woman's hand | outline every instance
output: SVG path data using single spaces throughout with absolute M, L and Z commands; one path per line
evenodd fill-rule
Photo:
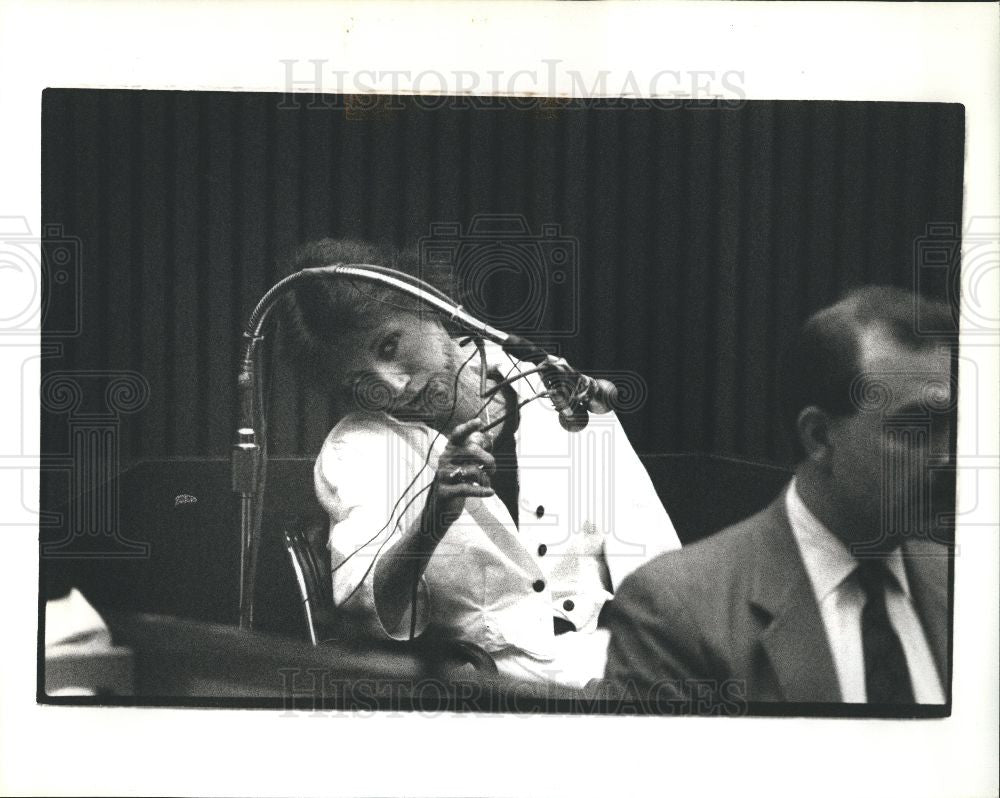
M 480 432 L 483 422 L 477 418 L 457 426 L 450 435 L 448 444 L 439 459 L 435 477 L 425 506 L 424 517 L 425 531 L 429 532 L 435 539 L 440 540 L 457 517 L 461 514 L 466 497 L 488 497 L 494 495 L 490 480 L 496 469 L 495 461 L 490 451 L 492 440 L 487 433 Z

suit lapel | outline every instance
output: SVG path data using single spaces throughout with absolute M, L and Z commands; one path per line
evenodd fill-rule
M 913 600 L 933 655 L 945 694 L 949 695 L 948 640 L 948 579 L 949 553 L 946 547 L 929 543 L 903 545 L 904 560 Z
M 750 593 L 750 601 L 765 617 L 765 625 L 758 640 L 777 678 L 783 700 L 802 702 L 840 702 L 841 696 L 833 659 L 817 604 L 785 511 L 785 497 L 783 493 L 761 514 L 760 523 L 754 525 L 754 550 L 760 562 Z

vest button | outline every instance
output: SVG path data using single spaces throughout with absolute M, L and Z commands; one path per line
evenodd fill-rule
M 545 589 L 545 584 L 543 580 L 539 579 L 533 583 L 533 589 L 537 592 L 541 592 Z
M 537 550 L 539 556 L 544 556 L 547 551 L 547 547 L 545 543 L 539 545 Z
M 536 508 L 535 513 L 537 518 L 542 518 L 544 514 L 545 510 L 544 506 L 540 505 Z
M 572 611 L 575 606 L 574 602 L 568 599 L 563 602 L 563 606 L 564 610 L 568 611 Z

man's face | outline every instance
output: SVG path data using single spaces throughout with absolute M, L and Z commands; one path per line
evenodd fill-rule
M 849 542 L 886 548 L 901 544 L 905 538 L 927 538 L 933 531 L 933 516 L 953 508 L 954 497 L 952 460 L 949 452 L 954 403 L 950 374 L 950 355 L 946 348 L 909 349 L 882 330 L 870 328 L 861 335 L 862 376 L 852 391 L 856 414 L 832 420 L 829 431 L 830 459 L 827 475 L 830 492 L 844 527 L 836 531 Z

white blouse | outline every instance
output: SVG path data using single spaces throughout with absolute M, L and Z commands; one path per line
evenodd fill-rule
M 608 636 L 596 627 L 600 610 L 626 575 L 661 552 L 681 546 L 650 479 L 614 414 L 593 415 L 583 431 L 565 432 L 548 398 L 523 405 L 515 440 L 519 480 L 518 528 L 499 496 L 466 499 L 464 509 L 431 556 L 418 589 L 416 629 L 418 635 L 432 624 L 451 636 L 475 643 L 492 653 L 502 671 L 523 678 L 577 685 L 602 676 Z M 419 524 L 425 497 L 448 439 L 423 424 L 402 422 L 382 413 L 355 413 L 344 418 L 328 435 L 315 465 L 315 493 L 329 515 L 335 603 L 361 611 L 373 633 L 405 640 L 412 626 L 408 610 L 396 628 L 385 628 L 375 610 L 372 584 L 376 561 L 400 539 L 402 532 Z M 528 367 L 491 346 L 487 349 L 490 366 L 508 375 Z M 544 388 L 536 374 L 513 383 L 521 401 Z M 553 617 L 569 620 L 577 631 L 555 636 Z

